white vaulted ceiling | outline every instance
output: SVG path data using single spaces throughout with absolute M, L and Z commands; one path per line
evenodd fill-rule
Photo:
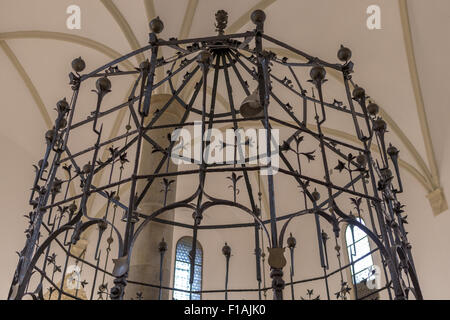
M 157 15 L 164 21 L 165 28 L 161 36 L 166 39 L 173 37 L 184 38 L 214 35 L 214 13 L 222 8 L 229 13 L 228 33 L 254 29 L 248 17 L 255 8 L 262 8 L 267 14 L 265 32 L 308 53 L 328 61 L 337 62 L 336 53 L 341 43 L 352 49 L 356 72 L 354 78 L 383 109 L 382 116 L 388 123 L 391 139 L 401 151 L 402 169 L 413 193 L 404 195 L 404 202 L 412 207 L 410 216 L 421 215 L 427 219 L 435 219 L 425 195 L 441 187 L 450 199 L 450 131 L 447 124 L 450 114 L 447 76 L 450 66 L 447 54 L 450 50 L 450 43 L 446 41 L 450 27 L 450 2 L 446 0 L 423 1 L 417 0 L 237 0 L 230 1 L 210 0 L 95 0 L 1 0 L 0 5 L 0 92 L 1 101 L 0 138 L 2 153 L 0 160 L 0 198 L 2 202 L 0 240 L 0 249 L 3 255 L 0 278 L 0 297 L 6 296 L 15 265 L 14 251 L 20 249 L 23 243 L 25 223 L 21 216 L 29 210 L 27 203 L 33 176 L 31 165 L 41 159 L 45 144 L 44 135 L 55 118 L 54 107 L 57 101 L 71 93 L 67 75 L 71 71 L 70 63 L 75 57 L 82 56 L 89 71 L 148 43 L 148 22 Z M 366 26 L 366 7 L 377 3 L 381 9 L 382 30 L 369 30 Z M 81 7 L 81 30 L 66 29 L 67 7 L 73 3 Z M 124 101 L 127 88 L 119 92 L 114 92 L 111 101 Z M 121 65 L 124 70 L 133 68 L 142 57 Z M 414 207 L 417 201 L 426 202 L 425 211 Z M 111 119 L 114 123 L 112 130 L 122 125 L 122 119 Z M 420 248 L 425 251 L 429 243 L 427 239 Z M 433 232 L 441 229 L 430 223 Z M 444 266 L 450 262 L 446 256 Z M 424 261 L 434 257 L 424 256 Z

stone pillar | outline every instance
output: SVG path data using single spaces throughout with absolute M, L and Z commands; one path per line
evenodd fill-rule
M 70 294 L 83 300 L 88 300 L 87 294 L 85 288 L 81 284 L 84 277 L 82 273 L 78 273 L 82 269 L 73 269 L 69 267 L 66 271 L 66 273 L 64 278 L 63 291 Z M 89 243 L 87 239 L 79 239 L 77 243 L 71 246 L 70 253 L 75 256 L 82 258 L 86 251 Z M 56 290 L 52 291 L 48 290 L 44 295 L 44 300 L 58 300 L 59 296 L 59 292 Z M 61 300 L 76 300 L 68 295 L 63 294 L 61 296 Z M 60 288 L 61 286 L 61 281 L 57 282 L 57 287 Z M 52 268 L 52 266 L 48 266 L 47 269 Z M 80 267 L 80 264 L 77 265 Z
M 164 256 L 162 286 L 169 286 L 173 271 L 171 267 L 172 252 L 173 236 L 173 227 L 155 222 L 150 222 L 140 234 L 134 245 L 130 262 L 128 279 L 131 280 L 159 285 L 160 255 L 158 246 L 163 238 L 169 244 Z M 139 212 L 150 214 L 164 205 L 164 187 L 162 183 L 162 178 L 156 178 L 138 207 Z M 154 148 L 150 143 L 143 139 L 139 169 L 139 175 L 153 174 L 164 155 L 160 152 L 153 152 Z M 159 298 L 159 288 L 128 284 L 125 290 L 124 299 L 136 299 L 138 292 L 142 292 L 143 300 L 155 300 Z M 178 102 L 174 101 L 154 125 L 174 124 L 180 122 L 185 110 Z M 174 127 L 147 131 L 148 136 L 163 148 L 168 147 L 170 142 L 167 135 L 173 133 Z M 152 96 L 150 111 L 146 124 L 152 119 L 155 110 L 161 110 L 173 95 L 167 94 L 157 94 Z M 171 177 L 167 180 L 175 180 L 170 185 L 170 190 L 167 195 L 166 204 L 174 203 L 176 196 L 176 177 Z M 173 220 L 174 212 L 171 210 L 159 216 L 166 220 Z M 148 181 L 140 180 L 136 189 L 139 195 Z M 171 299 L 172 294 L 167 290 L 163 289 L 161 299 Z M 170 159 L 168 171 L 173 172 L 177 170 L 177 166 Z M 166 172 L 166 163 L 159 172 Z

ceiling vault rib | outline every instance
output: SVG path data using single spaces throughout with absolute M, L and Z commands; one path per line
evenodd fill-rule
M 412 143 L 401 129 L 393 119 L 389 115 L 384 108 L 380 107 L 380 116 L 387 122 L 389 126 L 396 135 L 405 146 L 412 156 L 415 161 L 422 171 L 431 187 L 433 184 L 432 179 L 432 175 L 428 167 L 422 157 Z M 371 98 L 375 103 L 376 103 L 375 99 Z
M 77 44 L 97 51 L 105 55 L 114 60 L 115 59 L 120 58 L 122 54 L 103 44 L 94 40 L 88 38 L 66 33 L 59 32 L 43 31 L 33 30 L 31 31 L 21 31 L 0 33 L 0 40 L 21 39 L 43 39 L 56 40 L 68 42 Z M 126 60 L 120 63 L 124 67 L 129 71 L 134 70 L 133 64 Z
M 153 0 L 144 0 L 144 3 L 147 20 L 149 23 L 152 19 L 156 18 L 156 11 Z M 164 68 L 161 67 L 156 69 L 155 74 L 157 80 L 160 81 L 164 78 Z M 156 89 L 156 93 L 165 93 L 166 83 L 164 83 L 164 84 Z M 159 58 L 163 57 L 164 48 L 160 46 L 158 50 L 158 54 L 157 58 Z
M 275 2 L 277 1 L 275 0 L 262 0 L 253 6 L 242 15 L 232 24 L 226 29 L 226 33 L 230 34 L 235 33 L 241 29 L 244 25 L 250 21 L 250 16 L 253 11 L 258 9 L 263 10 L 265 9 Z
M 184 17 L 181 28 L 180 27 L 179 37 L 177 38 L 182 39 L 186 38 L 189 36 L 191 28 L 193 23 L 193 19 L 195 15 L 198 5 L 199 0 L 189 0 Z
M 144 0 L 144 4 L 146 12 L 146 15 L 149 22 L 150 22 L 150 20 L 156 17 L 156 12 L 153 0 Z
M 403 35 L 407 59 L 410 73 L 412 88 L 413 88 L 420 125 L 424 141 L 428 163 L 431 169 L 433 186 L 436 188 L 440 188 L 440 182 L 439 171 L 437 165 L 428 123 L 424 103 L 422 92 L 419 79 L 413 44 L 408 12 L 407 2 L 404 0 L 399 0 L 400 15 Z
M 410 26 L 407 3 L 406 0 L 398 0 L 404 42 L 406 54 L 410 75 L 412 87 L 414 94 L 421 132 L 423 137 L 428 164 L 431 170 L 431 182 L 434 189 L 426 195 L 431 205 L 434 214 L 437 215 L 447 210 L 448 206 L 444 192 L 440 184 L 440 180 L 439 171 L 436 160 L 431 136 L 426 113 L 423 96 L 420 84 L 412 39 L 412 35 Z
M 32 81 L 20 62 L 12 50 L 4 40 L 0 40 L 0 46 L 3 50 L 18 73 L 28 89 L 46 125 L 48 129 L 52 129 L 53 123 L 49 114 L 37 89 L 34 85 Z
M 117 7 L 112 0 L 100 0 L 104 6 L 109 12 L 119 26 L 127 40 L 132 50 L 136 50 L 141 47 L 134 33 L 129 24 L 123 15 Z M 139 63 L 145 60 L 145 56 L 141 53 L 136 56 L 137 62 Z
M 189 35 L 192 27 L 193 21 L 194 16 L 198 6 L 198 0 L 190 0 L 187 6 L 186 10 L 180 30 L 178 38 L 181 39 L 187 38 Z M 173 78 L 173 83 L 177 83 L 180 74 L 176 74 Z
M 50 116 L 40 95 L 37 89 L 34 85 L 31 79 L 13 51 L 4 40 L 0 40 L 0 46 L 22 79 L 30 93 L 48 129 L 50 129 L 54 126 Z M 75 193 L 75 189 L 72 183 L 69 188 L 69 194 L 73 196 Z

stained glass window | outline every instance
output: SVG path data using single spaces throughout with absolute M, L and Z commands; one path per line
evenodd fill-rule
M 374 269 L 372 255 L 367 253 L 371 252 L 369 241 L 366 233 L 356 226 L 348 225 L 345 232 L 348 253 L 350 262 L 352 263 L 356 261 L 351 268 L 352 279 L 354 284 L 360 283 L 365 280 L 373 280 L 374 275 L 373 274 Z M 363 220 L 359 218 L 356 219 L 363 225 L 365 225 Z M 363 258 L 361 257 L 366 256 Z
M 192 250 L 192 243 L 193 239 L 190 237 L 183 237 L 178 242 L 176 248 L 175 270 L 174 275 L 174 288 L 189 291 L 201 291 L 202 277 L 202 263 L 203 253 L 199 242 L 197 242 L 194 266 L 194 277 L 191 290 L 190 279 L 190 273 L 191 263 L 190 254 Z M 178 300 L 201 300 L 201 294 L 195 293 L 190 294 L 189 292 L 178 291 L 174 291 L 173 295 L 173 299 Z

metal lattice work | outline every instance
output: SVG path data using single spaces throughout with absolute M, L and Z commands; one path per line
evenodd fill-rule
M 57 104 L 54 128 L 45 134 L 47 146 L 43 159 L 35 166 L 36 174 L 30 198 L 29 224 L 25 247 L 19 254 L 19 261 L 9 294 L 9 299 L 97 299 L 152 298 L 133 288 L 153 288 L 161 299 L 163 294 L 177 292 L 207 298 L 209 294 L 249 292 L 262 299 L 271 291 L 274 299 L 283 299 L 283 292 L 295 299 L 295 290 L 301 285 L 323 283 L 322 299 L 368 298 L 359 294 L 347 273 L 361 258 L 346 262 L 345 225 L 356 227 L 370 238 L 371 254 L 378 257 L 383 284 L 370 293 L 383 292 L 391 299 L 422 298 L 405 229 L 406 218 L 397 196 L 403 189 L 399 173 L 398 149 L 385 143 L 386 123 L 377 115 L 378 107 L 352 79 L 353 67 L 350 50 L 342 46 L 337 54 L 342 63 L 329 63 L 298 50 L 264 33 L 265 13 L 257 9 L 251 16 L 255 30 L 237 34 L 225 34 L 228 16 L 223 10 L 216 14 L 218 36 L 182 40 L 157 38 L 164 25 L 158 18 L 151 21 L 150 44 L 84 75 L 85 63 L 81 58 L 73 60 L 70 79 L 73 95 L 70 101 L 62 100 Z M 156 231 L 158 226 L 186 230 L 192 237 L 191 250 L 187 257 L 190 262 L 198 260 L 197 240 L 201 232 L 220 231 L 226 239 L 230 230 L 245 230 L 254 246 L 255 266 L 242 265 L 238 268 L 255 274 L 255 286 L 247 288 L 228 288 L 230 263 L 236 258 L 227 243 L 216 257 L 206 257 L 211 242 L 203 243 L 204 269 L 209 259 L 225 259 L 225 287 L 198 290 L 194 284 L 195 264 L 191 262 L 189 274 L 190 288 L 186 290 L 170 287 L 165 265 L 173 256 L 166 253 L 178 240 L 168 237 L 157 245 L 159 261 L 146 281 L 136 279 L 134 265 L 136 245 L 147 229 Z M 213 128 L 233 130 L 255 128 L 266 129 L 258 142 L 258 157 L 245 155 L 256 142 L 254 137 L 242 138 L 238 133 L 231 141 L 215 143 L 208 136 Z M 299 278 L 303 266 L 295 262 L 294 254 L 301 247 L 317 253 L 319 276 Z M 200 158 L 190 156 L 176 133 L 175 129 L 200 130 L 200 135 Z M 244 216 L 238 223 L 211 224 L 205 214 L 221 207 Z M 127 101 L 112 107 L 105 106 L 114 88 L 123 87 L 126 82 L 132 83 Z M 210 151 L 214 147 L 230 151 L 233 160 L 222 163 L 202 159 L 203 151 Z M 292 233 L 302 236 L 302 230 L 296 229 L 306 217 L 311 217 L 315 236 L 298 244 Z M 134 71 L 120 71 L 119 64 L 140 54 L 148 54 L 151 59 L 141 63 Z M 96 100 L 87 117 L 82 114 L 82 108 L 93 104 L 82 100 L 82 92 L 90 90 L 94 81 Z M 114 119 L 124 116 L 128 120 L 124 131 L 111 128 L 112 136 L 106 137 L 106 129 Z M 177 179 L 192 178 L 183 188 L 189 196 L 175 195 Z M 305 61 L 297 62 L 263 48 L 271 46 Z M 194 213 L 186 220 L 179 220 L 169 213 L 181 209 Z M 165 86 L 170 91 L 163 103 L 156 104 L 159 90 Z M 174 53 L 168 58 L 157 56 L 161 46 Z M 307 289 L 307 299 L 319 298 L 317 289 Z M 161 121 L 170 113 L 180 114 L 176 121 Z M 335 138 L 333 127 L 340 129 L 347 140 Z M 155 79 L 159 69 L 167 74 L 163 79 Z M 284 190 L 296 196 L 286 200 Z M 176 159 L 185 161 L 181 166 L 173 165 Z M 220 111 L 220 96 L 226 108 Z M 327 79 L 327 74 L 337 75 L 336 79 Z M 288 269 L 285 248 L 290 259 Z M 265 283 L 269 273 L 272 283 Z

